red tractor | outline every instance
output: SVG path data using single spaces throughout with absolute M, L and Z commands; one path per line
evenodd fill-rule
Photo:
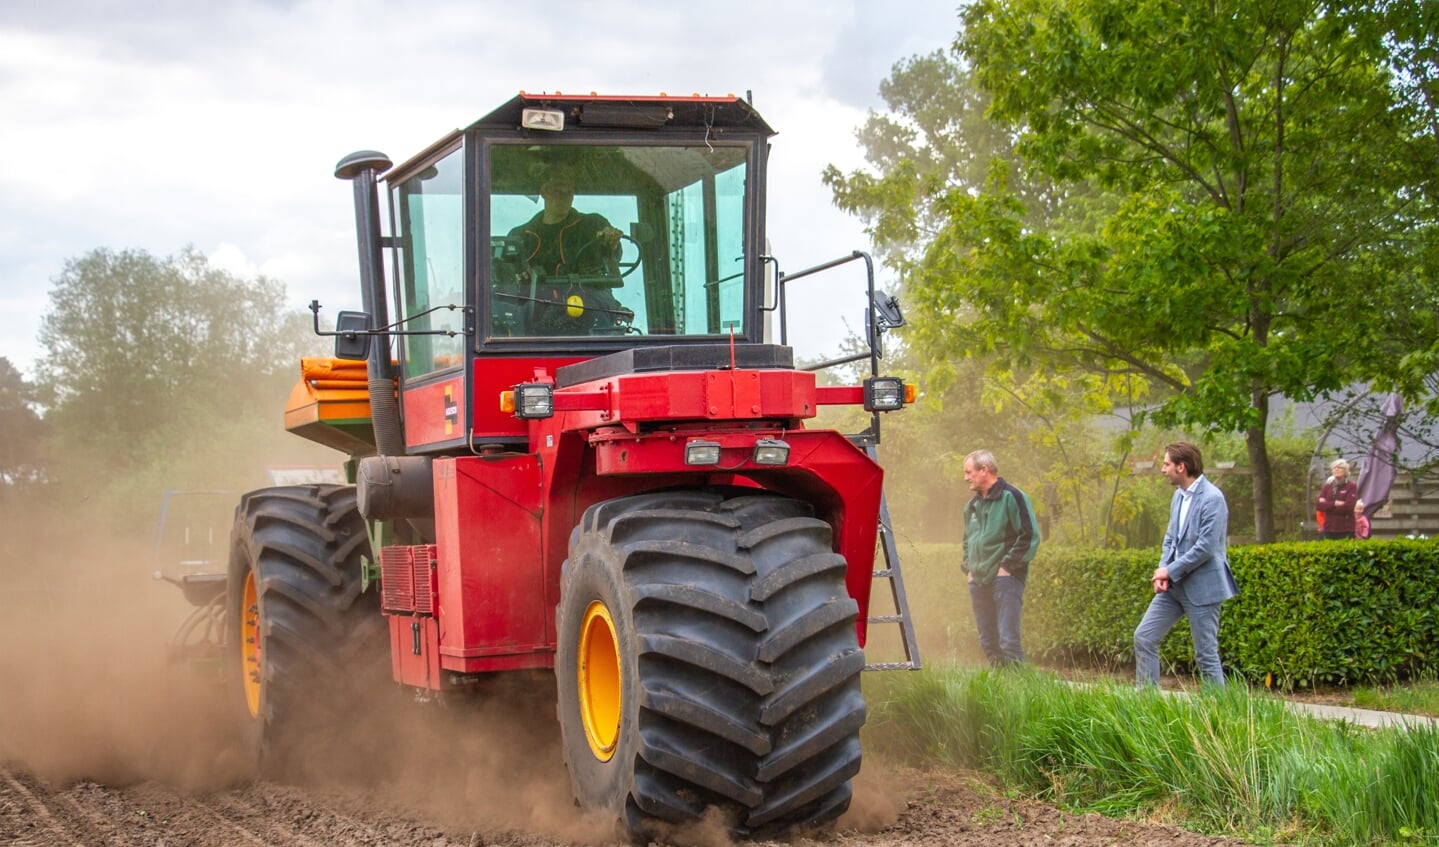
M 399 166 L 369 150 L 343 158 L 335 174 L 354 185 L 364 311 L 339 314 L 334 359 L 308 360 L 285 414 L 287 429 L 348 453 L 351 485 L 288 485 L 250 492 L 237 507 L 225 593 L 224 658 L 235 701 L 262 763 L 283 760 L 300 737 L 342 720 L 320 704 L 346 697 L 366 666 L 430 699 L 457 698 L 503 676 L 548 688 L 555 699 L 564 755 L 578 804 L 612 817 L 633 837 L 719 809 L 739 836 L 830 822 L 847 808 L 861 760 L 859 733 L 866 714 L 860 684 L 877 541 L 886 541 L 881 469 L 873 458 L 880 412 L 902 409 L 913 389 L 878 372 L 878 334 L 901 321 L 894 300 L 873 294 L 873 270 L 863 253 L 786 277 L 765 252 L 765 170 L 771 130 L 745 99 L 730 97 L 521 96 Z M 854 387 L 821 387 L 784 344 L 784 283 L 857 257 L 869 267 L 868 334 L 871 377 Z M 870 428 L 858 437 L 805 426 L 821 406 L 847 404 L 870 410 Z M 380 229 L 380 182 L 388 198 L 389 235 Z

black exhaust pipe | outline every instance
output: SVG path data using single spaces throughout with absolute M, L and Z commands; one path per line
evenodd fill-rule
M 363 309 L 370 317 L 372 331 L 389 326 L 386 285 L 384 277 L 377 184 L 379 176 L 392 167 L 392 161 L 382 153 L 367 150 L 351 153 L 336 165 L 335 177 L 352 182 L 354 199 Z M 381 329 L 370 341 L 368 360 L 368 389 L 373 428 L 378 452 L 383 456 L 401 456 L 405 453 L 398 404 L 395 394 L 396 376 L 390 352 L 390 335 Z

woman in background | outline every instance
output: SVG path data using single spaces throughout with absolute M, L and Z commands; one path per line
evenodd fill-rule
M 1331 466 L 1332 477 L 1324 485 L 1317 501 L 1317 509 L 1324 514 L 1324 527 L 1320 537 L 1331 540 L 1350 539 L 1355 538 L 1355 507 L 1358 500 L 1357 485 L 1348 479 L 1349 463 L 1342 459 L 1336 459 Z

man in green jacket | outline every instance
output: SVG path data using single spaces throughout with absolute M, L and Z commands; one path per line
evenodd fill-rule
M 970 595 L 981 646 L 990 663 L 995 666 L 1022 664 L 1025 659 L 1021 641 L 1022 598 L 1029 565 L 1040 544 L 1034 511 L 1025 493 L 999 477 L 996 461 L 989 450 L 977 450 L 964 459 L 964 478 L 974 496 L 965 508 L 964 560 L 962 567 L 968 579 Z

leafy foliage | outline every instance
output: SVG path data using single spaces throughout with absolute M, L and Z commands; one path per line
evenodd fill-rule
M 35 390 L 13 366 L 7 358 L 0 357 L 0 431 L 5 434 L 0 440 L 0 492 L 12 491 L 34 480 L 39 475 L 41 463 L 38 458 L 44 426 L 34 408 Z
M 85 502 L 118 527 L 142 520 L 166 488 L 227 488 L 260 483 L 265 465 L 304 461 L 315 451 L 287 446 L 302 441 L 286 434 L 281 426 L 283 403 L 296 377 L 299 358 L 317 349 L 305 314 L 286 308 L 284 286 L 263 276 L 249 281 L 210 266 L 205 256 L 188 248 L 177 257 L 157 258 L 145 252 L 98 249 L 69 261 L 56 279 L 39 336 L 46 355 L 38 362 L 37 389 L 46 406 L 48 472 L 62 489 L 56 496 Z
M 236 406 L 256 399 L 244 391 L 260 379 L 291 371 L 302 350 L 311 344 L 302 314 L 285 309 L 283 285 L 263 277 L 248 281 L 211 267 L 203 255 L 189 248 L 178 257 L 158 259 L 145 252 L 98 249 L 67 263 L 51 291 L 51 304 L 42 321 L 39 339 L 46 354 L 39 364 L 39 383 L 58 425 L 71 425 L 77 418 L 90 430 L 110 431 L 124 441 L 132 441 L 153 427 L 155 410 L 176 398 L 209 394 L 223 396 Z
M 1108 551 L 1041 547 L 1026 585 L 1024 631 L 1028 652 L 1057 661 L 1091 663 L 1115 668 L 1132 661 L 1132 635 L 1149 602 L 1148 580 L 1159 558 L 1155 548 Z M 1177 637 L 1166 640 L 1161 657 L 1169 662 L 1176 659 Z
M 960 480 L 960 461 L 967 452 L 984 446 L 1000 457 L 1002 475 L 1030 493 L 1046 534 L 1075 543 L 1122 544 L 1131 520 L 1144 517 L 1119 483 L 1134 434 L 1100 431 L 1094 416 L 1115 413 L 1132 418 L 1146 401 L 1143 383 L 1064 369 L 1028 367 L 956 345 L 953 333 L 962 331 L 971 307 L 963 303 L 925 304 L 922 296 L 916 318 L 904 331 L 905 368 L 923 388 L 923 400 L 887 425 L 883 459 L 890 470 L 886 484 L 897 510 L 930 539 L 954 525 L 956 515 L 970 495 Z M 995 163 L 1014 160 L 1017 134 L 986 119 L 989 97 L 976 86 L 971 71 L 951 55 L 936 53 L 901 61 L 880 88 L 891 112 L 871 115 L 857 134 L 873 170 L 844 174 L 832 166 L 824 174 L 839 206 L 863 218 L 879 254 L 908 281 L 919 275 L 925 249 L 947 227 L 947 208 L 935 198 L 979 192 Z M 1044 180 L 1018 186 L 1032 225 L 1042 225 L 1085 193 L 1080 188 L 1058 193 Z
M 1256 537 L 1275 537 L 1271 463 L 1266 449 L 1270 396 L 1310 400 L 1357 381 L 1391 378 L 1395 361 L 1435 342 L 1433 188 L 1432 36 L 1405 15 L 1433 16 L 1432 3 L 1392 2 L 1375 6 L 1292 0 L 1205 6 L 1111 0 L 976 0 L 965 5 L 955 58 L 929 57 L 896 67 L 891 104 L 899 116 L 870 119 L 861 135 L 876 173 L 827 174 L 840 205 L 865 217 L 877 239 L 904 258 L 890 261 L 904 273 L 922 349 L 935 360 L 974 355 L 1021 385 L 1033 372 L 1099 411 L 1123 397 L 1161 425 L 1244 434 L 1253 478 Z M 1434 364 L 1420 356 L 1402 361 L 1405 378 Z
M 856 135 L 873 170 L 845 174 L 830 165 L 822 178 L 832 188 L 837 206 L 862 218 L 879 254 L 888 264 L 909 274 L 916 269 L 914 260 L 947 224 L 945 210 L 933 200 L 949 192 L 972 192 L 981 188 L 994 162 L 1013 159 L 1016 134 L 986 119 L 991 98 L 975 84 L 971 69 L 951 55 L 938 52 L 897 62 L 889 78 L 881 82 L 880 93 L 891 111 L 887 114 L 871 113 Z M 1051 210 L 1061 199 L 1047 191 L 1047 183 L 1041 182 L 1020 188 L 1032 208 Z
M 1313 521 L 1310 494 L 1317 496 L 1318 487 L 1308 490 L 1315 438 L 1312 434 L 1281 431 L 1272 425 L 1269 429 L 1267 451 L 1271 462 L 1274 524 L 1274 539 L 1278 541 L 1297 541 L 1304 537 L 1303 524 Z M 1241 474 L 1230 475 L 1215 469 L 1215 463 L 1226 459 L 1234 461 L 1239 469 L 1246 470 L 1245 447 L 1241 438 L 1227 435 L 1212 442 L 1213 449 L 1206 451 L 1206 477 L 1223 491 L 1229 507 L 1229 534 L 1231 538 L 1253 539 L 1255 535 L 1253 499 L 1254 491 L 1249 477 Z M 1168 519 L 1168 494 L 1173 490 L 1165 485 L 1164 520 Z

